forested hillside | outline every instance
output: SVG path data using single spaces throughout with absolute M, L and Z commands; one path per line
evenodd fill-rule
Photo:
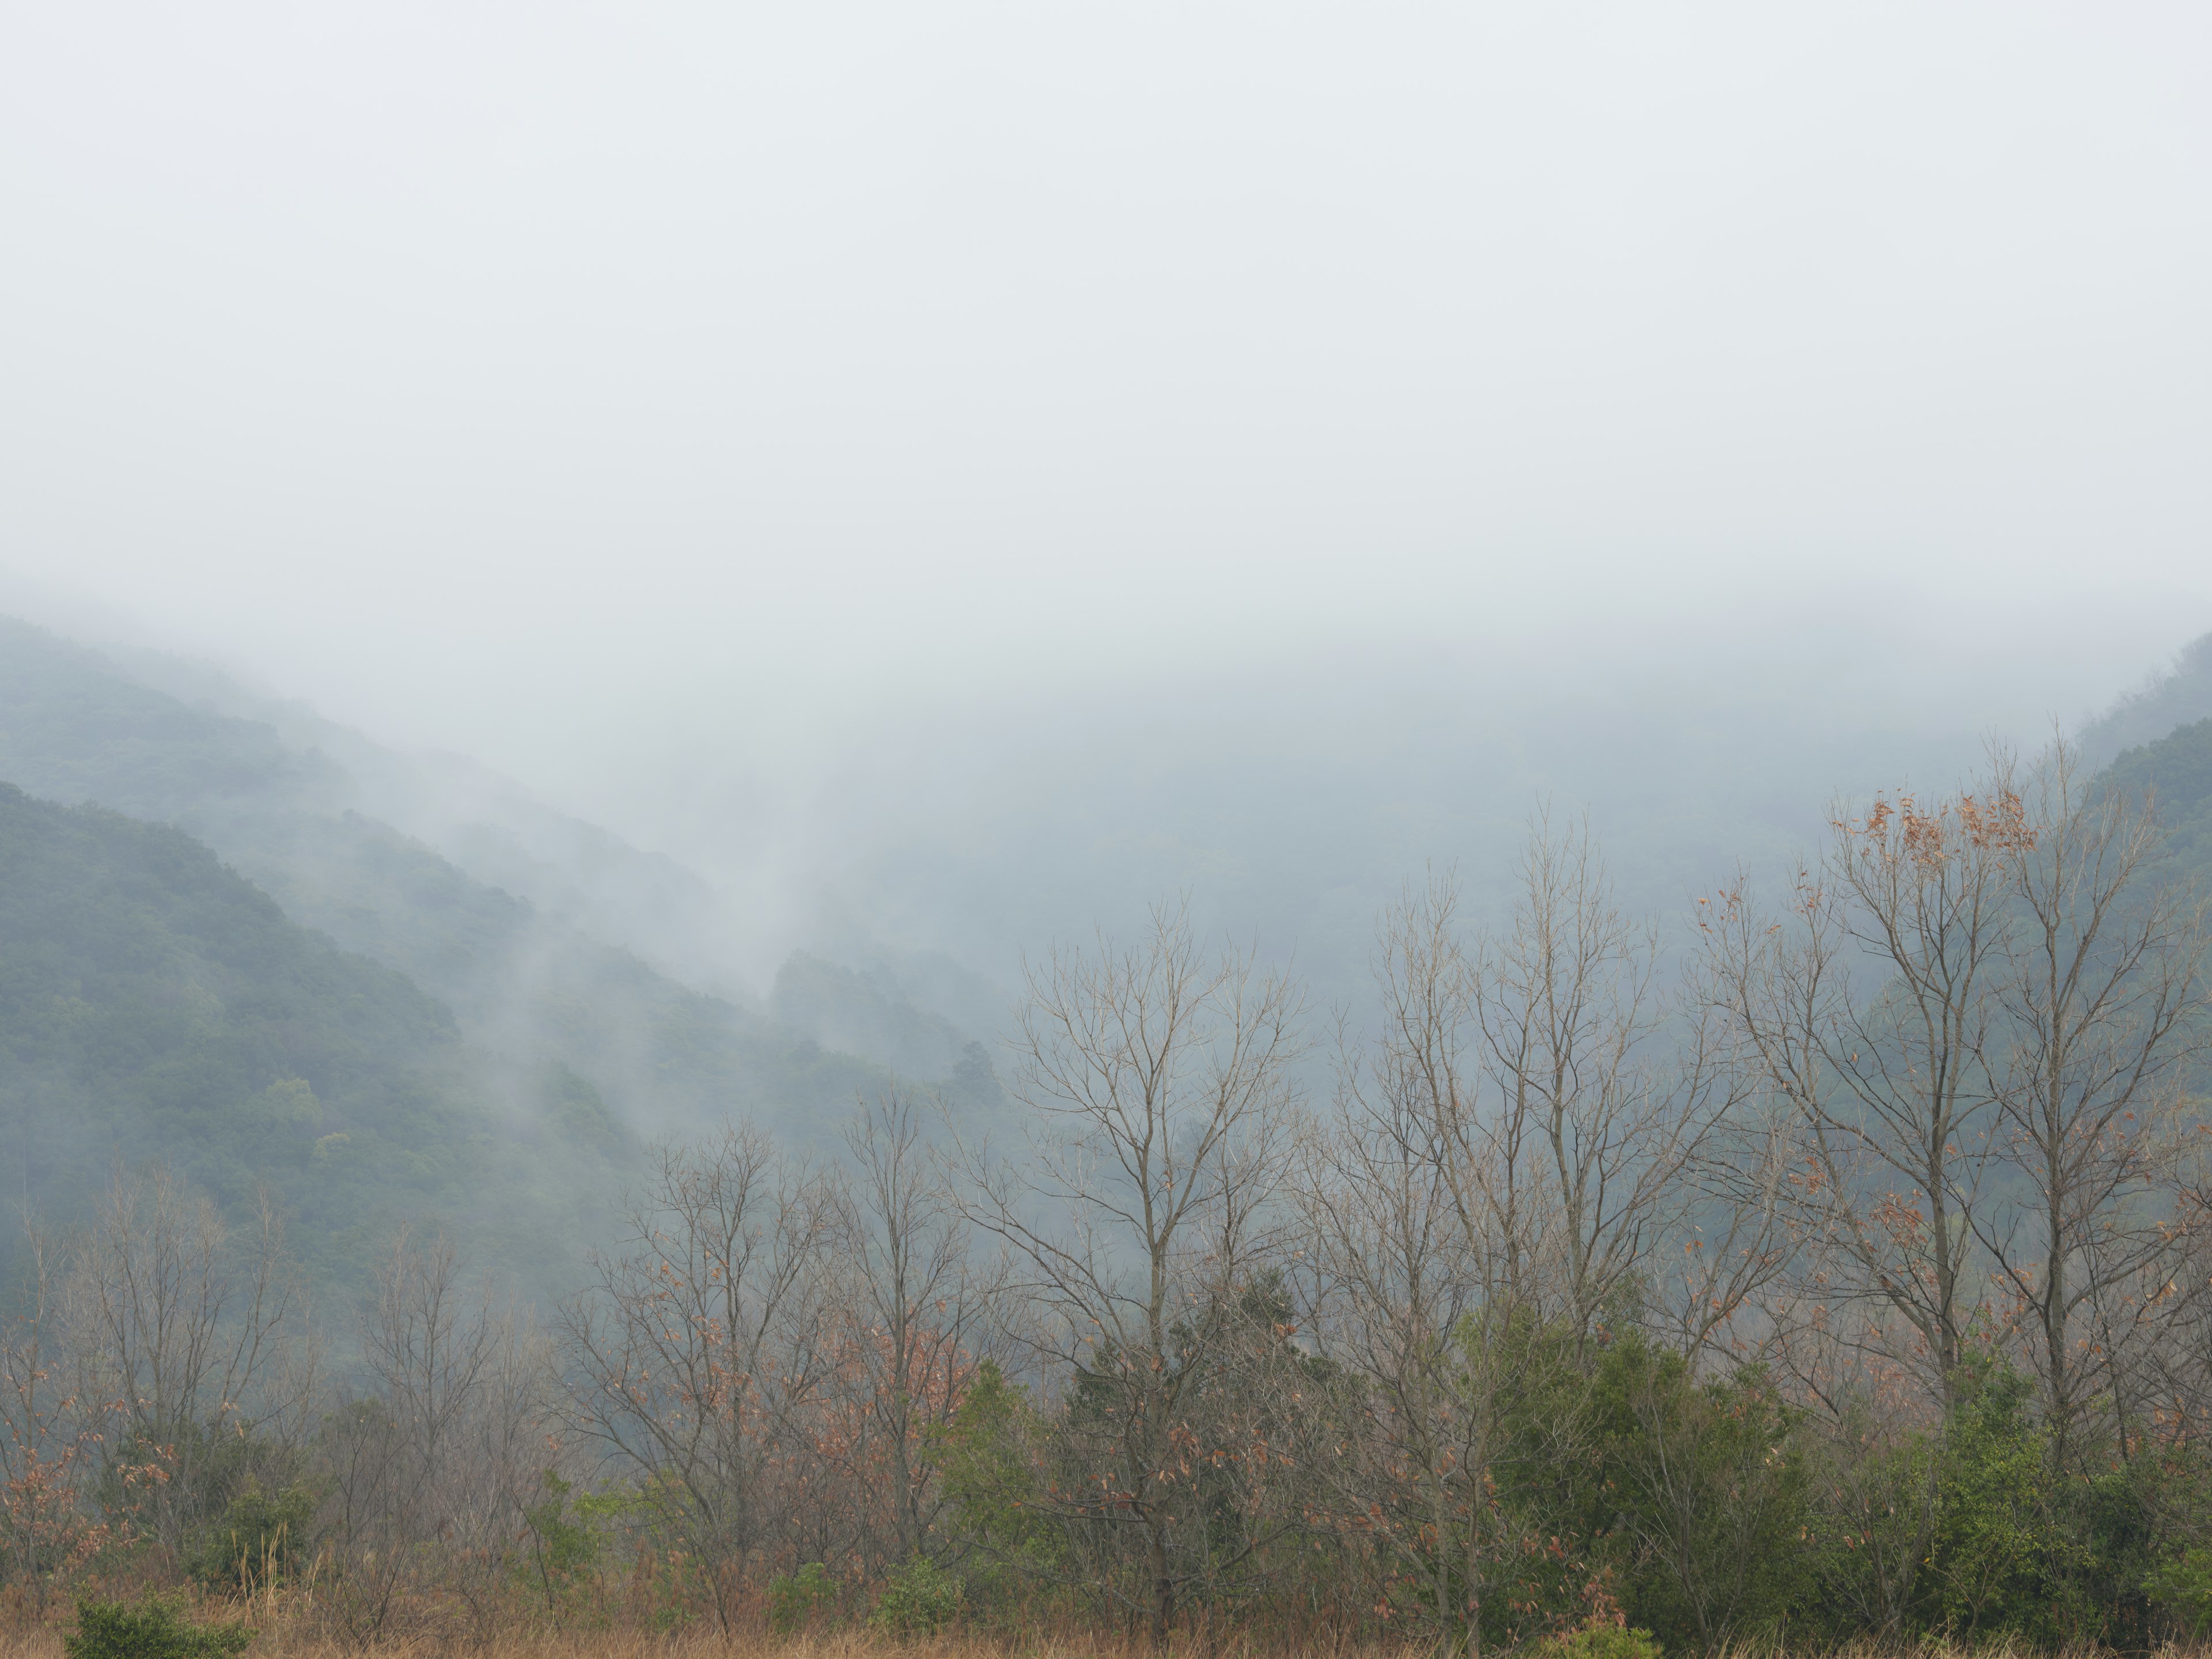
M 2191 641 L 2168 666 L 2151 675 L 2142 685 L 2083 728 L 2077 738 L 2086 760 L 2094 766 L 2104 766 L 2128 750 L 2157 744 L 2183 727 L 2212 716 L 2212 634 Z
M 2170 839 L 2160 863 L 2162 870 L 2212 878 L 2212 717 L 2180 726 L 2163 738 L 2123 752 L 2106 771 L 2110 787 L 2126 794 L 2152 793 Z M 2212 650 L 2202 653 L 2212 664 Z
M 549 1072 L 532 1080 L 546 1108 L 532 1124 L 490 1104 L 491 1070 L 465 1048 L 450 1012 L 402 975 L 310 933 L 184 832 L 95 807 L 64 808 L 0 785 L 0 1139 L 9 1148 L 11 1198 L 58 1224 L 75 1220 L 117 1168 L 163 1163 L 242 1221 L 264 1188 L 291 1219 L 294 1247 L 318 1283 L 356 1283 L 375 1245 L 406 1222 L 432 1220 L 467 1239 L 486 1259 L 550 1286 L 552 1262 L 576 1269 L 574 1207 L 623 1178 L 635 1146 L 580 1079 Z
M 0 777 L 37 796 L 106 805 L 133 817 L 178 823 L 276 899 L 289 918 L 404 974 L 451 1007 L 463 1036 L 510 1073 L 534 1077 L 556 1066 L 588 1079 L 621 1121 L 644 1133 L 696 1130 L 734 1113 L 803 1138 L 882 1075 L 877 1066 L 728 1000 L 679 982 L 634 952 L 592 936 L 570 918 L 596 914 L 547 865 L 482 824 L 459 827 L 507 872 L 569 906 L 568 917 L 478 878 L 420 840 L 360 810 L 362 801 L 430 792 L 420 779 L 363 785 L 362 769 L 403 770 L 398 758 L 294 710 L 289 729 L 195 706 L 131 678 L 107 659 L 17 622 L 0 620 Z M 880 994 L 832 973 L 781 1007 L 835 1043 L 930 1030 L 929 1042 L 878 1051 L 895 1063 L 958 1057 L 962 1035 L 902 1006 L 879 1018 Z M 708 915 L 700 888 L 580 826 L 555 827 L 635 885 L 673 884 L 665 902 Z M 344 750 L 344 761 L 300 740 L 317 734 Z M 526 1116 L 536 1104 L 527 1091 L 504 1104 Z

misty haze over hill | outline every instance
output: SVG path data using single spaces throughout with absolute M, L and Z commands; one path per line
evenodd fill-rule
M 1903 785 L 1939 788 L 1975 768 L 1994 726 L 1972 731 L 1944 708 L 1918 720 L 1873 676 L 1840 665 L 1750 697 L 1733 681 L 1532 694 L 1527 688 L 1483 696 L 1464 675 L 1370 661 L 1319 664 L 1310 680 L 1218 686 L 1177 703 L 1063 709 L 1044 733 L 1006 722 L 903 758 L 883 753 L 811 803 L 816 856 L 759 870 L 734 859 L 714 878 L 538 801 L 521 785 L 453 753 L 404 754 L 202 662 L 138 646 L 100 654 L 8 624 L 11 778 L 52 799 L 93 800 L 203 834 L 310 925 L 403 968 L 488 1018 L 512 1022 L 517 988 L 563 954 L 554 936 L 627 951 L 672 979 L 918 1078 L 949 1076 L 969 1040 L 994 1042 L 1027 959 L 1093 926 L 1127 927 L 1160 894 L 1188 892 L 1205 924 L 1297 956 L 1326 1005 L 1356 1001 L 1374 915 L 1403 881 L 1431 866 L 1459 869 L 1478 908 L 1495 902 L 1534 812 L 1590 816 L 1632 908 L 1668 915 L 1742 862 L 1771 873 L 1817 841 L 1832 800 Z M 2212 658 L 2203 640 L 2094 720 L 2070 723 L 2093 763 L 2212 712 Z M 409 943 L 423 925 L 363 889 L 433 886 L 433 911 L 475 914 L 496 934 L 527 912 L 530 944 Z
M 455 1020 L 453 1073 L 509 1126 L 600 1109 L 635 1137 L 750 1113 L 799 1135 L 896 1072 L 986 1117 L 1004 1103 L 991 1068 L 1027 963 L 1182 893 L 1200 932 L 1296 964 L 1319 1011 L 1360 1010 L 1376 910 L 1427 870 L 1456 870 L 1476 918 L 1495 917 L 1531 814 L 1590 823 L 1630 908 L 1671 919 L 1739 865 L 1771 875 L 1818 840 L 1835 796 L 1953 784 L 2000 742 L 2077 729 L 2099 763 L 2206 713 L 2212 349 L 2204 18 L 1972 7 L 1814 18 L 1716 6 L 1677 15 L 882 6 L 550 14 L 496 3 L 467 15 L 409 3 L 355 13 L 53 9 L 10 25 L 0 88 L 0 781 L 182 829 L 307 933 L 410 981 Z
M 1644 815 L 1687 824 L 1712 787 L 1763 772 L 1783 787 L 1717 806 L 1753 832 L 1678 841 L 1758 857 L 1835 789 L 1957 769 L 1991 727 L 2022 738 L 2088 715 L 2212 626 L 2211 413 L 2195 391 L 2212 373 L 2204 17 L 2183 9 L 2119 22 L 2063 8 L 1468 11 L 1007 7 L 965 1 L 924 11 L 872 3 L 617 14 L 396 4 L 359 14 L 67 8 L 22 21 L 0 58 L 0 202 L 16 235 L 0 280 L 0 606 L 76 637 L 180 653 L 404 754 L 465 755 L 554 809 L 697 872 L 741 910 L 733 929 L 661 866 L 579 882 L 592 855 L 505 821 L 512 789 L 464 772 L 378 814 L 442 849 L 464 822 L 554 867 L 610 935 L 634 901 L 669 959 L 769 987 L 789 947 L 861 937 L 959 954 L 1003 981 L 1018 950 L 1092 921 L 1103 887 L 1221 884 L 1224 922 L 1335 937 L 1332 892 L 1477 852 L 1547 790 L 1565 811 L 1589 804 L 1624 857 Z M 1359 848 L 1296 850 L 1308 805 L 1366 799 Z M 1703 856 L 1660 855 L 1638 879 L 1656 902 L 1705 878 Z M 1291 902 L 1238 889 L 1255 859 L 1317 890 Z

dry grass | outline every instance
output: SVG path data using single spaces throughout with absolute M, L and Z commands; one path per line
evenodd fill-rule
M 343 1638 L 310 1591 L 266 1594 L 242 1601 L 173 1590 L 193 1601 L 188 1617 L 208 1623 L 244 1620 L 256 1632 L 245 1659 L 1156 1659 L 1139 1634 L 1119 1635 L 1044 1612 L 1011 1630 L 967 1629 L 931 1637 L 897 1638 L 859 1624 L 830 1624 L 793 1635 L 773 1635 L 765 1628 L 764 1608 L 754 1604 L 745 1625 L 726 1633 L 702 1618 L 665 1633 L 628 1621 L 556 1627 L 534 1606 L 509 1604 L 501 1616 L 466 1620 L 453 1604 L 417 1603 L 365 1645 Z M 1331 1638 L 1321 1632 L 1301 1641 L 1282 1632 L 1217 1628 L 1180 1632 L 1172 1645 L 1178 1659 L 1433 1659 L 1433 1647 Z M 75 1627 L 72 1604 L 64 1595 L 39 1616 L 13 1595 L 0 1595 L 0 1659 L 64 1659 L 63 1632 Z M 135 1601 L 148 1591 L 143 1584 L 86 1586 L 92 1594 Z
M 280 1626 L 261 1631 L 246 1659 L 458 1659 L 465 1654 L 473 1659 L 1151 1659 L 1146 1644 L 1102 1636 L 1035 1638 L 960 1634 L 899 1643 L 858 1629 L 773 1638 L 758 1633 L 725 1636 L 696 1630 L 665 1636 L 635 1631 L 562 1632 L 529 1630 L 500 1634 L 481 1645 L 425 1636 L 392 1637 L 362 1650 L 322 1635 Z M 2033 1656 L 2004 1647 L 1968 1649 L 1938 1644 L 1881 1645 L 1856 1643 L 1816 1653 L 1730 1652 L 1721 1659 L 2112 1659 L 2105 1650 Z M 1336 1649 L 1295 1647 L 1248 1649 L 1232 1641 L 1209 1647 L 1178 1641 L 1176 1652 L 1245 1659 L 1432 1659 L 1434 1650 L 1425 1645 Z M 60 1625 L 0 1632 L 0 1659 L 64 1659 Z M 2212 1659 L 2212 1649 L 2167 1646 L 2150 1659 Z
M 255 1610 L 256 1638 L 245 1659 L 1152 1659 L 1145 1641 L 1091 1630 L 1058 1631 L 1040 1626 L 1008 1633 L 964 1632 L 901 1641 L 854 1626 L 777 1638 L 757 1629 L 726 1634 L 699 1624 L 665 1635 L 634 1628 L 557 1630 L 522 1622 L 477 1640 L 459 1636 L 450 1626 L 383 1636 L 365 1647 L 342 1642 L 311 1620 L 264 1604 Z M 1172 1644 L 1178 1659 L 1435 1659 L 1429 1644 L 1300 1641 L 1232 1632 L 1209 1636 L 1185 1632 Z M 1713 1659 L 2113 1659 L 2109 1651 L 2087 1648 L 2051 1656 L 2002 1645 L 1969 1648 L 1941 1642 L 1881 1644 L 1867 1640 L 1821 1650 L 1731 1649 Z M 0 1631 L 0 1659 L 64 1659 L 62 1633 L 71 1623 L 65 1611 L 43 1622 L 21 1622 Z M 2167 1645 L 2148 1659 L 2212 1659 L 2212 1647 Z M 216 1603 L 205 1610 L 209 1617 L 239 1616 L 236 1604 Z
M 967 1632 L 899 1643 L 859 1628 L 778 1638 L 755 1632 L 728 1636 L 695 1628 L 667 1636 L 632 1630 L 579 1631 L 523 1630 L 500 1634 L 481 1645 L 427 1634 L 381 1639 L 366 1650 L 343 1644 L 327 1635 L 281 1623 L 262 1627 L 245 1659 L 1151 1659 L 1146 1645 L 1097 1634 L 1065 1638 L 1041 1635 L 991 1636 Z M 0 1633 L 0 1659 L 62 1659 L 64 1622 Z M 1181 1652 L 1203 1652 L 1212 1659 L 1261 1659 L 1259 1652 L 1232 1640 L 1200 1648 L 1177 1643 Z M 1267 1649 L 1264 1659 L 1350 1659 L 1346 1649 Z M 1414 1650 L 1395 1646 L 1350 1650 L 1363 1659 L 1407 1659 Z

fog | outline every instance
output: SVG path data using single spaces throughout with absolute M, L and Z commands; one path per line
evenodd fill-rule
M 0 1609 L 101 1635 L 246 1613 L 286 1651 L 665 1652 L 672 1639 L 1078 1648 L 1408 1649 L 1547 1658 L 2204 1649 L 2212 1488 L 2188 1447 L 2212 1427 L 2212 7 L 1978 0 L 1826 5 L 1074 0 L 0 0 Z M 2063 734 L 2084 764 L 1987 772 Z
M 1958 768 L 1991 731 L 2027 739 L 2105 704 L 2212 624 L 2212 320 L 2205 15 L 2197 8 L 1313 8 L 1292 6 L 293 6 L 14 8 L 0 49 L 0 601 L 75 635 L 199 656 L 392 746 L 468 754 L 549 802 L 706 872 L 751 918 L 731 958 L 759 983 L 793 944 L 878 939 L 1005 973 L 1018 951 L 1182 884 L 1225 921 L 1335 947 L 1406 870 L 1485 856 L 1540 799 L 1590 810 L 1659 896 L 1817 826 L 1827 793 Z

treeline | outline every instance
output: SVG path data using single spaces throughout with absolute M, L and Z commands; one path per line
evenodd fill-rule
M 750 1128 L 662 1151 L 585 1289 L 543 1319 L 498 1305 L 436 1237 L 398 1238 L 327 1358 L 291 1285 L 276 1216 L 245 1236 L 161 1172 L 118 1176 L 94 1225 L 26 1251 L 33 1270 L 3 1355 L 7 1593 L 34 1611 L 74 1583 L 191 1576 L 212 1590 L 282 1597 L 354 1640 L 432 1622 L 483 1635 L 498 1622 L 872 1620 L 891 1632 L 1086 1620 L 1152 1638 L 1399 1636 L 1477 1654 L 1578 1629 L 1643 1628 L 1671 1648 L 1929 1637 L 2142 1649 L 2212 1624 L 2212 1214 L 2200 1101 L 2207 915 L 2166 853 L 2152 803 L 2079 777 L 2063 750 L 1944 800 L 1890 798 L 1837 819 L 1826 853 L 1768 902 L 1739 881 L 1699 901 L 1681 939 L 1620 912 L 1586 833 L 1539 824 L 1502 927 L 1469 927 L 1449 878 L 1415 885 L 1380 923 L 1371 1027 L 1315 1018 L 1293 981 L 1245 952 L 1209 953 L 1170 906 L 1140 939 L 1060 951 L 1033 972 L 1005 1087 L 1024 1112 L 1021 1145 L 987 1145 L 898 1095 L 859 1107 L 835 1160 L 783 1154 Z

